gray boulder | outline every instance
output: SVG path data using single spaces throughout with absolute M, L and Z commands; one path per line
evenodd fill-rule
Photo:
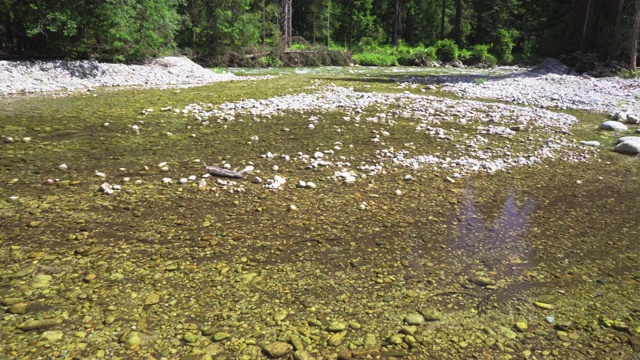
M 613 131 L 627 131 L 628 127 L 624 124 L 618 121 L 606 121 L 600 125 L 600 129 L 602 130 Z
M 621 138 L 617 140 L 615 145 L 614 150 L 619 153 L 632 155 L 636 155 L 640 154 L 640 137 L 634 136 L 627 136 Z

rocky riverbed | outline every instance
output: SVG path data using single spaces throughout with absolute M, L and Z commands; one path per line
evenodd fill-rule
M 115 92 L 100 88 L 63 97 L 5 97 L 0 112 L 0 263 L 0 358 L 119 359 L 464 359 L 473 358 L 524 359 L 633 359 L 640 350 L 640 231 L 638 158 L 610 152 L 618 137 L 636 132 L 638 123 L 611 131 L 599 129 L 612 109 L 596 111 L 571 110 L 455 97 L 438 85 L 388 80 L 401 77 L 402 68 L 385 73 L 335 69 L 284 74 L 266 79 L 219 83 L 184 89 L 125 89 Z M 243 178 L 220 178 L 209 175 L 204 164 L 242 173 Z
M 205 69 L 184 57 L 165 57 L 152 60 L 147 63 L 139 65 L 130 65 L 103 63 L 96 61 L 65 61 L 61 60 L 45 61 L 0 61 L 0 96 L 30 93 L 68 92 L 93 90 L 97 87 L 129 87 L 133 86 L 146 87 L 175 87 L 196 86 L 221 81 L 239 80 L 236 76 L 228 72 L 218 73 Z

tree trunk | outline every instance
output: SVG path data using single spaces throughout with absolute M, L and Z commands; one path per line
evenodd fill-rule
M 590 37 L 591 29 L 592 13 L 593 15 L 592 6 L 592 0 L 588 0 L 587 2 L 587 6 L 585 18 L 582 35 L 580 46 L 580 50 L 584 50 L 585 42 L 587 42 L 588 38 Z
M 328 2 L 327 13 L 327 48 L 330 48 L 330 40 L 331 30 L 330 26 L 331 10 L 331 1 Z
M 394 12 L 393 27 L 393 45 L 397 47 L 399 39 L 400 7 L 400 0 L 395 0 Z
M 636 69 L 636 61 L 638 45 L 638 38 L 640 30 L 640 0 L 635 0 L 635 15 L 634 24 L 631 36 L 630 59 L 630 70 L 635 71 Z
M 456 43 L 460 46 L 462 46 L 461 39 L 462 41 L 462 31 L 461 27 L 462 11 L 462 0 L 456 0 L 455 16 L 454 33 L 454 39 Z
M 623 11 L 624 0 L 618 0 L 618 4 L 616 16 L 616 21 L 614 26 L 613 35 L 609 56 L 609 60 L 614 59 L 616 55 L 618 48 L 618 43 L 620 35 L 620 28 L 622 19 Z
M 442 0 L 442 8 L 441 27 L 441 31 L 440 40 L 445 39 L 445 27 L 446 9 L 446 0 Z

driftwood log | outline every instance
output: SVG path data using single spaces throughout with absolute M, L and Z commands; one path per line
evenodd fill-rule
M 205 165 L 206 170 L 210 175 L 219 177 L 236 178 L 241 178 L 243 177 L 243 173 L 232 170 L 210 166 Z

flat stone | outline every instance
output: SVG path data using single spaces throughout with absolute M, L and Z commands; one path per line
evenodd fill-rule
M 343 349 L 339 351 L 337 355 L 338 360 L 349 360 L 353 358 L 353 355 L 351 351 L 347 349 Z
M 315 359 L 311 354 L 306 351 L 302 350 L 299 350 L 294 353 L 294 359 L 297 360 L 315 360 Z
M 216 332 L 213 336 L 213 340 L 217 342 L 221 341 L 230 337 L 230 334 L 226 332 Z
M 328 327 L 327 328 L 328 331 L 335 332 L 339 332 L 343 331 L 347 328 L 347 324 L 344 322 L 339 321 L 335 321 L 331 323 L 330 323 Z
M 602 144 L 598 141 L 593 140 L 589 141 L 580 141 L 580 144 L 585 146 L 596 147 L 600 146 Z
M 29 302 L 22 302 L 11 305 L 7 311 L 12 314 L 21 315 L 25 314 L 30 304 Z
M 136 331 L 132 331 L 125 337 L 124 341 L 124 345 L 126 349 L 131 350 L 139 350 L 141 345 L 142 345 L 142 338 L 140 337 L 140 333 Z
M 51 330 L 53 331 L 46 331 L 42 333 L 40 338 L 42 341 L 46 341 L 52 343 L 52 342 L 56 342 L 60 340 L 64 337 L 64 333 L 61 331 L 55 330 Z
M 341 332 L 331 335 L 327 341 L 328 346 L 332 346 L 336 347 L 340 345 L 344 339 L 346 335 L 346 332 Z
M 271 358 L 276 358 L 281 357 L 286 355 L 293 350 L 293 346 L 289 344 L 284 342 L 277 341 L 264 346 L 263 350 L 266 355 Z
M 424 309 L 421 313 L 425 320 L 428 321 L 437 321 L 442 320 L 443 316 L 438 310 L 432 309 Z
M 367 349 L 373 349 L 379 347 L 379 344 L 376 335 L 371 333 L 367 333 L 366 335 L 365 333 L 363 344 L 364 342 L 364 348 Z
M 55 319 L 33 320 L 35 319 L 29 320 L 20 326 L 19 328 L 24 331 L 28 331 L 46 328 L 56 326 L 62 324 L 62 318 L 53 318 Z
M 31 283 L 31 288 L 37 289 L 46 288 L 50 286 L 50 281 L 52 280 L 52 276 L 48 275 L 40 274 L 35 276 Z
M 477 275 L 475 276 L 470 276 L 469 281 L 476 285 L 481 286 L 483 287 L 488 286 L 496 285 L 496 281 L 494 279 L 484 276 Z
M 152 305 L 156 304 L 160 302 L 160 295 L 156 293 L 152 293 L 148 295 L 147 295 L 144 302 L 145 305 Z
M 628 127 L 624 124 L 622 122 L 609 120 L 605 122 L 600 125 L 600 129 L 602 130 L 611 131 L 627 131 Z
M 425 319 L 422 315 L 415 313 L 413 314 L 409 314 L 405 316 L 404 320 L 407 324 L 412 325 L 418 326 L 423 324 L 425 323 Z

